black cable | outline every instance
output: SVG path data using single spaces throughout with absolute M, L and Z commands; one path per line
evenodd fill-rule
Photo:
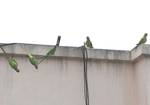
M 86 64 L 85 68 L 86 66 L 85 73 L 86 85 L 87 97 L 86 95 L 87 99 L 87 105 L 89 105 L 89 94 L 88 81 L 88 76 L 87 67 L 88 55 L 86 47 L 85 49 L 85 59 L 86 63 L 84 64 Z
M 81 48 L 83 57 L 84 69 L 84 93 L 85 101 L 85 105 L 89 105 L 89 95 L 88 82 L 87 70 L 87 66 L 88 54 L 86 49 L 85 46 L 82 46 Z
M 85 83 L 86 79 L 86 75 L 85 77 L 86 71 L 85 73 L 86 69 L 86 64 L 85 55 L 85 51 L 84 47 L 81 47 L 83 57 L 84 69 L 83 73 L 84 81 L 84 91 L 85 103 L 87 105 L 87 94 L 86 90 L 87 92 L 86 87 L 86 81 Z

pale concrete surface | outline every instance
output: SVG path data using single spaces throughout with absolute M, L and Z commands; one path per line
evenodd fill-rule
M 45 54 L 51 46 L 42 45 L 20 44 L 14 44 L 16 45 L 4 47 L 7 52 L 12 55 L 17 59 L 19 63 L 20 73 L 16 73 L 15 71 L 10 68 L 4 56 L 0 50 L 0 105 L 85 105 L 84 101 L 83 78 L 83 65 L 81 49 L 73 47 L 59 47 L 57 50 L 55 55 L 46 60 L 40 65 L 38 70 L 35 70 L 33 66 L 29 62 L 26 56 L 25 57 L 26 52 L 21 48 L 25 48 L 27 51 L 31 52 L 39 57 Z M 89 58 L 88 65 L 88 75 L 89 87 L 90 101 L 90 105 L 150 105 L 150 73 L 149 69 L 150 63 L 150 45 L 143 45 L 131 51 L 124 51 L 101 49 L 88 49 Z

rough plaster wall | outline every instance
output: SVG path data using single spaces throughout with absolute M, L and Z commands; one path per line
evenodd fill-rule
M 150 66 L 149 68 L 150 64 L 150 57 L 145 57 L 139 60 L 139 61 L 135 63 L 134 67 L 135 69 L 136 82 L 137 86 L 136 84 L 138 95 L 139 99 L 138 97 L 138 102 L 139 104 L 137 105 L 150 105 Z
M 7 102 L 11 100 L 10 96 L 12 91 L 13 80 L 13 76 L 11 71 L 9 71 L 9 68 L 6 62 L 5 63 L 6 59 L 0 56 L 0 105 L 9 105 L 9 102 Z
M 83 105 L 84 101 L 83 100 L 83 87 L 82 89 L 83 81 L 81 72 L 82 64 L 78 61 L 74 60 L 56 59 L 50 59 L 44 62 L 39 66 L 39 70 L 38 71 L 33 68 L 29 63 L 27 59 L 23 57 L 19 57 L 18 60 L 21 71 L 21 72 L 17 74 L 16 72 L 9 68 L 5 59 L 1 58 L 0 59 L 0 105 Z
M 89 64 L 89 83 L 90 91 L 91 105 L 137 105 L 136 102 L 136 94 L 135 90 L 134 78 L 133 74 L 132 65 L 128 63 L 118 62 L 99 61 L 96 61 Z
M 3 57 L 0 57 L 0 105 L 84 105 L 83 81 L 83 64 L 81 60 L 74 59 L 58 58 L 52 58 L 43 62 L 39 67 L 39 70 L 34 69 L 34 67 L 29 63 L 27 58 L 23 57 L 17 57 L 21 71 L 22 72 L 18 73 L 18 74 L 9 67 L 6 61 Z M 133 70 L 131 63 L 100 61 L 93 61 L 93 60 L 88 63 L 89 90 L 90 96 L 90 101 L 91 105 L 137 105 L 135 88 Z M 140 104 L 143 105 L 145 104 Z

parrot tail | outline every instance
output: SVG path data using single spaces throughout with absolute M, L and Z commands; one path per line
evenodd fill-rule
M 35 65 L 35 68 L 38 69 L 38 67 L 39 66 Z
M 18 69 L 18 68 L 14 70 L 19 73 L 21 71 Z

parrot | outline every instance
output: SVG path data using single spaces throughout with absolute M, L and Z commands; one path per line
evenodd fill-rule
M 46 54 L 46 56 L 53 55 L 54 55 L 56 50 L 56 46 L 53 47 L 55 48 L 50 49 Z
M 141 39 L 138 44 L 135 44 L 138 46 L 142 44 L 146 43 L 147 39 L 147 35 L 149 34 L 145 33 L 143 37 Z
M 58 36 L 57 41 L 55 46 L 46 53 L 46 56 L 53 55 L 55 54 L 57 46 L 58 47 L 60 43 L 61 36 Z
M 9 64 L 16 72 L 20 72 L 20 70 L 18 68 L 18 64 L 16 60 L 17 59 L 11 58 L 8 59 Z
M 37 70 L 38 68 L 38 60 L 30 53 L 27 54 L 27 55 L 30 62 Z
M 1 49 L 5 55 L 8 62 L 12 69 L 13 69 L 17 72 L 21 72 L 20 71 L 18 68 L 18 64 L 15 58 L 11 57 L 8 56 L 6 52 L 3 48 L 3 47 L 0 46 Z
M 62 36 L 58 36 L 56 44 L 51 50 L 50 48 L 44 57 L 43 55 L 43 58 L 37 63 L 39 64 L 45 60 L 47 58 L 49 57 L 47 56 L 54 55 L 56 51 L 57 46 L 58 48 L 60 43 L 61 37 Z
M 85 43 L 86 47 L 89 48 L 93 48 L 92 42 L 91 42 L 89 37 L 87 35 L 86 39 L 87 39 Z
M 38 63 L 39 64 L 45 60 L 47 58 L 49 57 L 47 56 L 54 55 L 56 50 L 57 46 L 54 46 L 54 48 L 50 49 L 46 54 Z

